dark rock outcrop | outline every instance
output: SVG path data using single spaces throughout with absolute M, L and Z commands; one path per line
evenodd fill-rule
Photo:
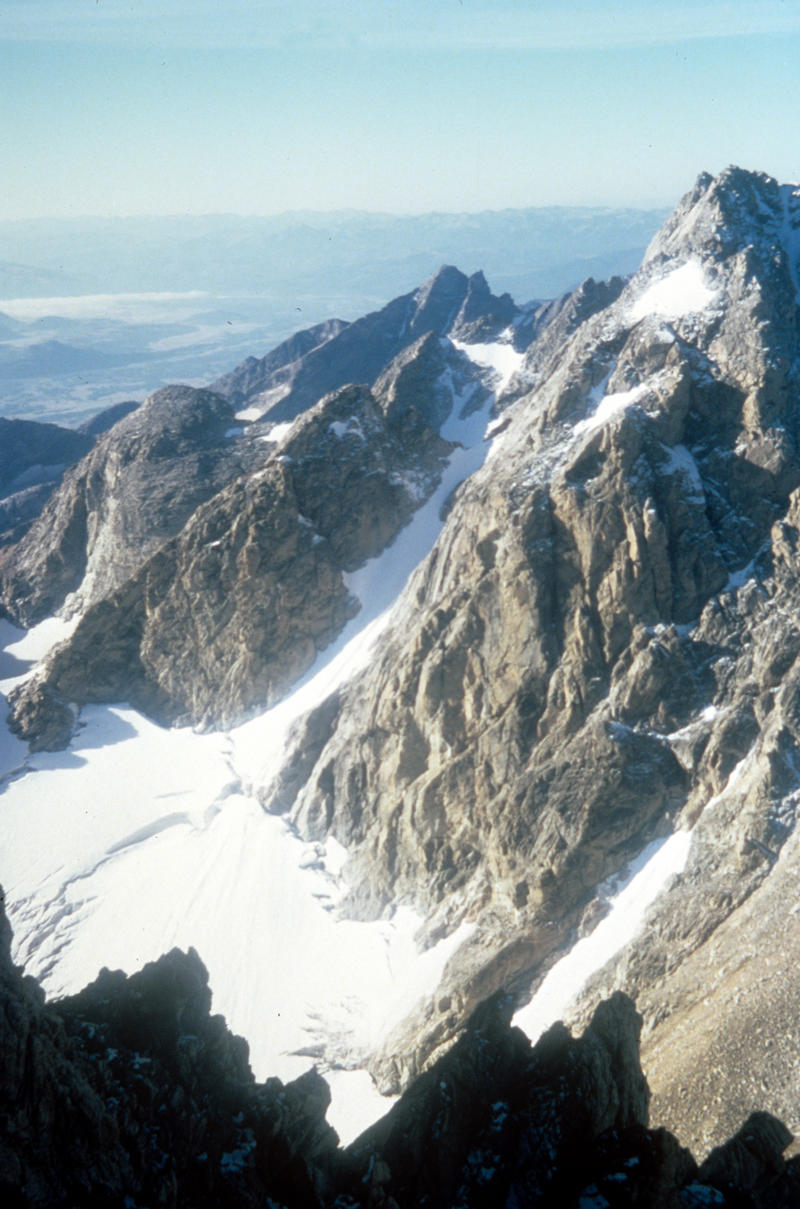
M 57 467 L 60 471 L 83 456 L 92 446 L 91 437 L 53 424 L 0 417 L 0 497 L 40 481 Z
M 85 455 L 92 448 L 93 436 L 51 424 L 0 417 L 0 546 L 18 541 L 41 510 L 67 468 Z
M 708 1157 L 701 1169 L 667 1132 L 647 1128 L 648 1091 L 638 1063 L 639 1016 L 621 994 L 599 1007 L 583 1036 L 575 1041 L 561 1024 L 553 1027 L 534 1048 L 509 1022 L 512 1000 L 501 993 L 478 1008 L 457 1045 L 409 1090 L 394 1108 L 343 1152 L 323 1116 L 330 1100 L 327 1085 L 314 1070 L 284 1086 L 277 1078 L 255 1084 L 248 1065 L 246 1043 L 209 1012 L 211 996 L 205 971 L 196 953 L 174 951 L 130 977 L 106 970 L 81 994 L 47 1005 L 36 983 L 16 970 L 9 958 L 10 928 L 0 910 L 0 1190 L 6 1205 L 43 1209 L 71 1206 L 282 1206 L 286 1209 L 393 1209 L 510 1206 L 676 1209 L 703 1204 L 791 1209 L 800 1183 L 800 1161 L 782 1158 L 791 1136 L 781 1123 L 763 1113 L 752 1117 L 732 1140 Z
M 8 953 L 10 931 L 3 915 L 0 958 L 0 1182 L 5 1204 L 15 1206 L 120 1206 L 127 1204 L 264 1206 L 269 1195 L 274 1203 L 306 1209 L 328 1203 L 336 1164 L 336 1135 L 323 1119 L 330 1096 L 322 1079 L 311 1072 L 285 1087 L 276 1079 L 255 1085 L 248 1065 L 246 1042 L 230 1034 L 221 1017 L 209 1015 L 211 997 L 204 968 L 196 954 L 174 951 L 130 978 L 105 970 L 86 991 L 53 1007 L 45 1004 L 38 986 L 13 968 Z
M 78 592 L 83 607 L 117 587 L 170 537 L 177 533 L 197 507 L 254 462 L 254 449 L 224 437 L 233 421 L 230 405 L 218 395 L 188 387 L 165 387 L 120 421 L 97 442 L 90 454 L 68 471 L 62 484 L 22 542 L 0 554 L 0 595 L 11 617 L 28 626 L 60 609 L 69 593 Z
M 95 438 L 104 434 L 119 421 L 136 409 L 141 405 L 141 401 L 135 400 L 127 400 L 109 406 L 91 417 L 79 426 L 78 431 Z

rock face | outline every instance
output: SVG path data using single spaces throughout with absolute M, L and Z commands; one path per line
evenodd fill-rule
M 794 1206 L 800 1185 L 800 1161 L 782 1159 L 791 1136 L 779 1121 L 761 1112 L 700 1168 L 667 1132 L 647 1129 L 648 1090 L 638 1063 L 639 1017 L 621 994 L 599 1007 L 582 1038 L 575 1041 L 561 1024 L 553 1027 L 535 1048 L 509 1024 L 509 997 L 498 995 L 475 1012 L 462 1039 L 386 1116 L 343 1152 L 323 1116 L 330 1100 L 327 1085 L 314 1070 L 285 1086 L 276 1078 L 257 1085 L 249 1072 L 246 1043 L 229 1032 L 220 1016 L 211 1016 L 207 975 L 196 953 L 175 950 L 131 977 L 105 970 L 83 993 L 46 1005 L 37 985 L 14 968 L 9 957 L 10 930 L 3 913 L 0 918 L 0 1185 L 6 1205 L 36 1207 L 127 1204 L 259 1206 L 266 1204 L 300 1209 L 435 1206 L 634 1206 L 673 1209 L 698 1203 L 778 1208 Z
M 0 417 L 0 545 L 9 544 L 19 540 L 61 478 L 66 468 L 84 456 L 92 446 L 92 436 L 49 424 Z
M 133 400 L 127 400 L 108 406 L 80 425 L 78 431 L 95 438 L 105 433 L 115 424 L 140 406 L 141 401 Z
M 79 593 L 76 604 L 84 606 L 103 597 L 125 580 L 155 550 L 182 527 L 194 510 L 252 461 L 252 451 L 224 437 L 233 422 L 231 407 L 220 396 L 186 387 L 167 387 L 157 393 L 98 440 L 91 453 L 67 473 L 61 486 L 23 541 L 6 553 L 0 564 L 0 588 L 7 611 L 22 624 L 32 624 L 62 607 L 69 593 Z
M 218 379 L 211 385 L 211 389 L 229 399 L 232 405 L 238 407 L 267 392 L 284 390 L 290 385 L 299 368 L 301 360 L 313 350 L 339 334 L 347 325 L 344 321 L 332 319 L 299 332 L 283 342 L 262 358 L 249 357 L 232 371 Z
M 436 485 L 451 447 L 437 433 L 454 406 L 469 362 L 436 335 L 440 329 L 501 323 L 516 310 L 508 299 L 495 300 L 481 274 L 472 279 L 445 268 L 415 294 L 399 300 L 361 327 L 332 321 L 289 340 L 258 365 L 249 363 L 220 384 L 239 404 L 271 373 L 297 372 L 300 382 L 337 382 L 350 374 L 375 383 L 373 389 L 341 388 L 306 410 L 290 433 L 270 438 L 271 423 L 246 429 L 234 424 L 234 405 L 215 392 L 166 387 L 114 426 L 68 477 L 26 539 L 8 551 L 0 565 L 0 594 L 11 618 L 28 625 L 57 610 L 86 611 L 67 650 L 58 653 L 53 669 L 16 694 L 13 727 L 36 748 L 64 746 L 71 732 L 69 703 L 128 699 L 162 720 L 224 725 L 270 703 L 304 672 L 357 609 L 341 577 L 384 549 Z M 318 374 L 316 357 L 352 329 L 344 361 Z M 469 407 L 486 401 L 487 390 L 472 382 Z
M 374 1070 L 386 1086 L 399 1086 L 442 1049 L 474 1004 L 495 987 L 536 983 L 603 881 L 655 836 L 699 821 L 685 878 L 658 924 L 626 986 L 638 993 L 677 964 L 768 876 L 794 823 L 797 786 L 794 699 L 798 459 L 797 254 L 798 197 L 768 178 L 732 170 L 719 179 L 702 178 L 653 244 L 642 268 L 617 299 L 584 320 L 565 344 L 530 346 L 537 384 L 527 391 L 520 374 L 495 456 L 461 488 L 438 544 L 410 582 L 378 657 L 337 699 L 334 726 L 318 727 L 318 753 L 303 741 L 304 778 L 289 795 L 284 784 L 264 787 L 265 802 L 287 807 L 305 835 L 333 833 L 351 849 L 352 910 L 372 915 L 403 896 L 426 911 L 432 935 L 465 916 L 476 921 L 476 933 L 449 966 L 438 994 L 375 1059 Z M 704 814 L 745 756 L 735 790 Z M 658 1011 L 654 989 L 646 1021 Z
M 397 1090 L 445 1057 L 476 1008 L 497 990 L 531 994 L 549 967 L 600 914 L 599 887 L 654 841 L 679 828 L 693 832 L 687 864 L 651 910 L 642 935 L 597 976 L 573 1011 L 584 1021 L 616 986 L 635 995 L 645 1018 L 645 1055 L 662 1121 L 703 1149 L 720 1142 L 755 1108 L 762 1061 L 773 1073 L 772 1111 L 788 1115 L 800 1100 L 800 1043 L 792 1026 L 797 1001 L 784 956 L 795 951 L 796 824 L 799 798 L 800 496 L 798 312 L 800 193 L 763 175 L 731 169 L 716 179 L 703 175 L 666 224 L 630 282 L 586 283 L 567 300 L 523 312 L 489 293 L 484 279 L 445 268 L 418 291 L 355 323 L 305 333 L 268 363 L 246 363 L 221 388 L 266 417 L 248 433 L 225 439 L 233 405 L 216 393 L 188 391 L 153 401 L 118 424 L 68 477 L 35 531 L 4 559 L 4 602 L 23 621 L 43 615 L 79 588 L 87 608 L 71 640 L 12 698 L 17 731 L 39 743 L 67 742 L 73 702 L 128 699 L 162 719 L 225 725 L 278 698 L 356 610 L 343 576 L 383 548 L 434 486 L 451 447 L 439 434 L 448 409 L 475 403 L 455 380 L 466 364 L 448 336 L 472 339 L 474 358 L 528 351 L 499 401 L 491 456 L 449 499 L 442 533 L 398 600 L 372 663 L 297 725 L 283 767 L 259 790 L 265 808 L 286 813 L 305 838 L 335 837 L 349 849 L 350 913 L 373 918 L 403 902 L 421 910 L 429 942 L 469 919 L 473 932 L 447 965 L 440 985 L 372 1058 L 380 1086 Z M 775 1066 L 748 1041 L 756 1010 L 771 1022 L 764 1039 L 781 1037 Z M 117 524 L 129 498 L 137 517 Z M 209 473 L 185 472 L 207 455 Z
M 382 550 L 436 483 L 449 446 L 428 427 L 413 401 L 413 381 L 400 387 L 394 377 L 382 406 L 366 388 L 348 387 L 328 396 L 301 418 L 276 446 L 262 445 L 263 468 L 238 478 L 195 510 L 179 534 L 166 543 L 117 589 L 88 609 L 68 643 L 55 654 L 45 677 L 22 686 L 11 698 L 17 732 L 39 745 L 52 742 L 53 727 L 59 728 L 61 745 L 69 739 L 64 703 L 127 699 L 161 719 L 220 724 L 243 718 L 254 706 L 271 704 L 310 666 L 318 650 L 329 644 L 359 607 L 344 585 L 343 575 Z M 411 361 L 434 361 L 421 376 L 435 372 L 442 353 L 437 346 L 411 353 Z

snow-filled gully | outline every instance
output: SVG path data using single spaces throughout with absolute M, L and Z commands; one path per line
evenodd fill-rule
M 444 436 L 458 442 L 437 490 L 384 553 L 347 578 L 348 588 L 362 601 L 361 611 L 291 694 L 271 709 L 227 734 L 197 734 L 188 729 L 164 730 L 125 705 L 84 707 L 79 731 L 66 752 L 27 755 L 27 747 L 0 726 L 0 874 L 15 935 L 15 958 L 54 997 L 79 991 L 105 966 L 132 972 L 174 947 L 195 947 L 209 970 L 214 1010 L 223 1013 L 231 1029 L 247 1038 L 255 1077 L 294 1078 L 317 1060 L 332 1085 L 331 1121 L 345 1143 L 388 1108 L 390 1101 L 378 1095 L 362 1066 L 367 1056 L 427 991 L 433 990 L 447 960 L 469 932 L 468 926 L 421 954 L 413 939 L 421 922 L 411 909 L 399 908 L 392 919 L 363 923 L 337 916 L 344 852 L 332 838 L 326 845 L 303 843 L 283 818 L 263 812 L 252 790 L 277 772 L 292 722 L 364 667 L 407 580 L 439 536 L 442 506 L 455 487 L 481 466 L 491 445 L 486 430 L 494 396 L 463 420 L 458 416 L 465 400 L 456 393 Z M 72 626 L 52 618 L 27 634 L 0 622 L 0 692 L 7 694 Z
M 284 818 L 263 812 L 253 790 L 276 775 L 292 723 L 365 666 L 409 577 L 439 536 L 441 507 L 456 486 L 481 466 L 492 444 L 487 426 L 493 402 L 517 366 L 518 354 L 467 345 L 461 350 L 491 375 L 494 388 L 481 410 L 459 419 L 466 397 L 457 393 L 442 435 L 459 442 L 437 489 L 386 551 L 346 579 L 363 608 L 292 693 L 276 706 L 226 734 L 162 729 L 125 705 L 85 707 L 80 728 L 67 752 L 27 755 L 26 746 L 0 726 L 0 874 L 15 935 L 15 959 L 40 980 L 50 997 L 79 991 L 105 966 L 132 972 L 174 947 L 195 947 L 209 971 L 214 1010 L 224 1014 L 231 1029 L 247 1038 L 255 1077 L 295 1078 L 316 1061 L 332 1085 L 330 1119 L 345 1144 L 389 1108 L 362 1067 L 369 1053 L 438 981 L 445 963 L 470 931 L 467 925 L 426 952 L 418 952 L 414 939 L 420 921 L 409 908 L 399 908 L 393 918 L 364 924 L 337 915 L 345 851 L 332 838 L 324 845 L 303 843 Z M 686 859 L 691 836 L 682 832 L 647 848 L 614 892 L 606 919 L 551 970 L 533 1001 L 515 1019 L 533 1038 L 558 1017 L 589 976 L 635 935 L 647 907 Z M 5 693 L 72 627 L 53 618 L 26 634 L 1 621 L 0 692 Z

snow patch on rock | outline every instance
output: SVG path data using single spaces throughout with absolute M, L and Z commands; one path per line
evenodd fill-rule
M 478 367 L 492 371 L 494 387 L 498 395 L 504 390 L 512 377 L 520 368 L 524 360 L 524 353 L 517 352 L 509 340 L 501 337 L 498 341 L 487 343 L 469 343 L 453 340 L 454 347 L 468 357 Z
M 659 316 L 672 319 L 678 319 L 690 314 L 703 311 L 715 301 L 718 291 L 708 286 L 703 268 L 697 260 L 690 260 L 671 271 L 665 276 L 653 282 L 631 308 L 631 317 L 635 323 L 649 316 Z
M 615 879 L 599 888 L 598 897 L 608 902 L 610 911 L 589 935 L 581 939 L 551 968 L 530 1003 L 516 1013 L 513 1023 L 520 1027 L 534 1043 L 548 1027 L 565 1016 L 567 1008 L 580 992 L 589 978 L 626 945 L 641 929 L 646 911 L 672 877 L 684 870 L 691 843 L 691 832 L 678 831 L 666 839 L 656 840 L 649 844 L 622 875 L 622 881 Z M 611 885 L 615 889 L 609 897 Z

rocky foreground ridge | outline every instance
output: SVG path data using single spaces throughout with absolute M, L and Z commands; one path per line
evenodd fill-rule
M 425 915 L 428 942 L 467 920 L 475 925 L 432 995 L 371 1058 L 380 1086 L 398 1091 L 444 1056 L 479 1005 L 497 990 L 531 996 L 552 964 L 605 912 L 602 886 L 650 843 L 680 830 L 690 836 L 687 861 L 653 906 L 638 939 L 601 970 L 572 1011 L 583 1020 L 617 986 L 634 995 L 644 1018 L 644 1055 L 661 1121 L 700 1150 L 723 1140 L 757 1104 L 800 1126 L 800 1043 L 796 1031 L 797 990 L 786 955 L 797 953 L 797 808 L 800 801 L 799 631 L 800 461 L 800 192 L 763 175 L 731 169 L 717 178 L 703 175 L 668 220 L 630 282 L 587 283 L 566 300 L 523 311 L 452 269 L 358 324 L 332 325 L 200 393 L 173 387 L 112 429 L 72 472 L 27 537 L 2 558 L 2 600 L 10 616 L 29 622 L 68 602 L 85 610 L 72 637 L 13 698 L 13 726 L 36 745 L 64 746 L 73 730 L 73 705 L 126 698 L 162 720 L 226 726 L 280 697 L 356 612 L 345 576 L 382 548 L 432 491 L 454 446 L 443 434 L 443 417 L 487 403 L 487 383 L 466 353 L 488 345 L 525 356 L 497 400 L 488 460 L 447 501 L 441 535 L 408 582 L 370 665 L 296 726 L 284 764 L 258 787 L 265 808 L 286 814 L 305 838 L 335 837 L 348 848 L 349 912 L 370 919 L 410 901 Z M 162 497 L 164 522 L 150 547 L 137 521 L 118 523 L 131 482 L 167 480 L 174 466 L 183 492 Z M 197 443 L 225 479 L 197 474 Z M 235 407 L 263 416 L 238 434 Z M 185 493 L 199 482 L 209 494 L 195 506 Z
M 638 1063 L 639 1016 L 621 994 L 600 1005 L 581 1039 L 556 1024 L 535 1048 L 509 1023 L 510 1000 L 501 994 L 479 1008 L 458 1044 L 412 1087 L 385 1118 L 342 1151 L 324 1117 L 330 1094 L 322 1077 L 313 1071 L 284 1086 L 277 1078 L 257 1085 L 248 1068 L 246 1042 L 230 1033 L 221 1017 L 211 1015 L 206 972 L 195 952 L 174 951 L 130 978 L 106 970 L 78 996 L 46 1005 L 37 984 L 10 964 L 10 930 L 3 914 L 0 926 L 0 1185 L 6 1205 L 17 1206 L 258 1206 L 292 1209 L 402 1209 L 417 1205 L 480 1207 L 489 1205 L 674 1209 L 713 1204 L 753 1209 L 787 1209 L 800 1199 L 800 1159 L 783 1160 L 792 1135 L 768 1113 L 754 1113 L 739 1133 L 698 1165 L 668 1132 L 647 1127 L 648 1089 Z

